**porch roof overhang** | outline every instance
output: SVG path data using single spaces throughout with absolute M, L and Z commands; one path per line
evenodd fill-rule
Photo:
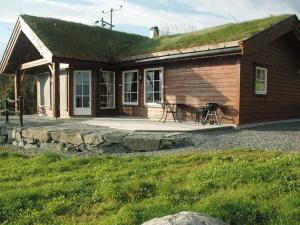
M 5 51 L 1 60 L 0 67 L 0 74 L 15 74 L 19 70 L 25 70 L 36 68 L 34 69 L 40 70 L 40 67 L 45 66 L 48 64 L 52 63 L 53 54 L 21 17 L 19 17 L 17 21 Z

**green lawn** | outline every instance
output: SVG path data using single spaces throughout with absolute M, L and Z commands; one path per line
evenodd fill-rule
M 25 156 L 14 153 L 0 153 L 0 223 L 7 224 L 123 224 L 139 224 L 149 219 L 188 210 L 205 213 L 222 219 L 231 224 L 300 224 L 300 155 L 291 153 L 243 151 L 234 150 L 229 152 L 209 153 L 194 153 L 152 157 L 139 156 L 118 158 L 119 157 L 67 158 L 51 153 L 33 157 Z

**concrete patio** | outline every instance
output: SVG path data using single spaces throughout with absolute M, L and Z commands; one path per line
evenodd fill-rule
M 189 132 L 217 129 L 227 127 L 232 127 L 232 125 L 209 125 L 205 126 L 193 123 L 180 123 L 172 121 L 168 121 L 164 123 L 153 120 L 138 118 L 126 117 L 104 118 L 85 118 L 57 119 L 49 117 L 29 116 L 24 116 L 24 127 L 20 127 L 19 117 L 10 117 L 10 122 L 6 124 L 3 117 L 0 118 L 0 140 L 2 144 L 9 144 L 24 149 L 28 152 L 39 152 L 47 150 L 56 151 L 63 153 L 103 154 L 148 151 L 154 151 L 166 149 L 172 149 L 189 146 L 193 145 L 191 139 L 184 135 Z
M 52 117 L 48 117 L 35 115 L 25 115 L 24 118 L 24 127 L 31 127 L 57 125 L 58 127 L 69 126 L 80 126 L 105 127 L 113 129 L 117 129 L 127 131 L 154 132 L 183 132 L 215 129 L 227 127 L 235 127 L 235 125 L 226 124 L 216 125 L 204 125 L 189 121 L 190 122 L 181 122 L 181 123 L 169 120 L 164 123 L 157 120 L 152 120 L 144 118 L 130 117 L 104 117 L 94 118 L 88 117 L 66 118 L 60 118 L 56 119 Z M 19 126 L 19 118 L 15 116 L 10 117 L 10 126 Z M 4 123 L 5 119 L 4 117 L 0 117 L 0 123 Z
M 124 130 L 131 131 L 157 132 L 184 132 L 202 130 L 214 129 L 219 128 L 230 127 L 234 127 L 234 125 L 204 125 L 192 122 L 184 122 L 166 121 L 166 123 L 160 122 L 157 120 L 152 120 L 143 118 L 123 117 L 111 117 L 107 118 L 95 118 L 86 120 L 81 122 L 83 124 L 95 126 L 105 126 L 111 128 Z

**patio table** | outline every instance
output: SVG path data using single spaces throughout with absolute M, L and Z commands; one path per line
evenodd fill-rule
M 174 103 L 161 103 L 163 111 L 162 116 L 159 121 L 162 121 L 164 117 L 164 121 L 163 121 L 165 124 L 168 114 L 170 114 L 171 112 L 174 121 L 176 121 L 181 122 L 178 116 L 178 107 L 182 104 Z

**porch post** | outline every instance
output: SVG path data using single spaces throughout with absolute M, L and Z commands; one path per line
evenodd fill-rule
M 26 71 L 22 71 L 18 70 L 15 74 L 14 79 L 14 96 L 16 101 L 20 96 L 21 96 L 22 82 L 24 78 L 25 72 Z M 16 102 L 15 105 L 15 110 L 18 111 L 18 103 Z
M 52 64 L 52 84 L 53 88 L 52 94 L 53 100 L 52 102 L 53 116 L 57 118 L 60 117 L 60 81 L 59 76 L 60 68 L 59 63 L 56 62 Z

